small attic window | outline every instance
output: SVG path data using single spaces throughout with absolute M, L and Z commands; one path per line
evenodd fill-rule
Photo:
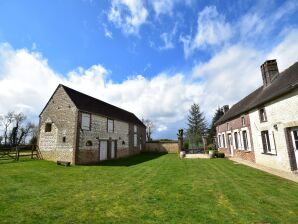
M 89 140 L 86 142 L 86 146 L 92 146 L 93 145 L 91 140 Z
M 65 135 L 62 139 L 62 142 L 65 143 L 66 142 L 66 138 Z
M 52 128 L 52 123 L 46 123 L 45 128 L 45 132 L 51 132 Z

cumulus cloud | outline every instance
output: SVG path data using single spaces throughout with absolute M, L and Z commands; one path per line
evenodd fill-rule
M 144 5 L 144 2 L 141 0 L 112 0 L 111 7 L 108 13 L 108 20 L 115 24 L 115 26 L 119 28 L 126 34 L 138 34 L 140 26 L 146 22 L 148 16 L 148 12 Z
M 260 66 L 265 60 L 272 59 L 277 59 L 279 70 L 283 71 L 294 63 L 298 61 L 298 57 L 297 53 L 298 47 L 298 43 L 297 41 L 298 29 L 288 30 L 284 34 L 280 43 L 276 46 L 268 51 L 258 49 L 239 44 L 225 47 L 207 62 L 199 64 L 193 67 L 192 74 L 193 78 L 203 80 L 205 84 L 202 108 L 208 111 L 214 111 L 219 106 L 226 104 L 232 105 L 262 85 Z
M 10 110 L 22 111 L 30 114 L 36 118 L 60 82 L 70 87 L 135 113 L 140 118 L 149 118 L 155 122 L 158 131 L 165 131 L 169 125 L 183 119 L 192 103 L 201 99 L 202 92 L 202 88 L 195 83 L 189 82 L 185 75 L 180 73 L 174 74 L 162 73 L 158 74 L 152 78 L 148 79 L 141 75 L 131 77 L 120 83 L 116 83 L 108 78 L 113 76 L 110 71 L 99 64 L 86 69 L 80 67 L 71 71 L 66 74 L 59 74 L 52 70 L 41 53 L 36 52 L 25 49 L 14 49 L 8 44 L 0 44 L 0 51 L 0 112 L 5 113 Z
M 180 40 L 183 42 L 185 56 L 187 57 L 196 49 L 203 48 L 207 46 L 212 46 L 221 44 L 226 41 L 230 39 L 232 35 L 232 29 L 230 24 L 225 20 L 225 15 L 218 13 L 216 6 L 206 6 L 202 11 L 198 13 L 197 30 L 194 38 L 189 35 L 185 36 L 181 36 Z

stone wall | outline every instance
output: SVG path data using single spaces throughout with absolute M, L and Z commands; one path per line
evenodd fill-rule
M 39 131 L 38 142 L 39 148 L 43 158 L 47 160 L 57 161 L 58 160 L 68 161 L 74 163 L 73 150 L 74 152 L 76 121 L 75 121 L 77 110 L 75 106 L 61 86 L 59 86 L 54 94 L 50 99 L 47 105 L 41 114 L 40 119 Z M 52 123 L 52 128 L 51 132 L 45 132 L 46 123 Z M 62 141 L 65 137 L 65 142 Z
M 107 132 L 107 119 L 109 118 L 99 115 L 91 114 L 91 125 L 90 130 L 84 130 L 79 127 L 79 136 L 78 145 L 77 162 L 80 164 L 94 163 L 99 162 L 99 142 L 102 141 L 109 141 L 107 140 L 115 141 L 117 146 L 116 151 L 117 158 L 124 157 L 140 153 L 140 147 L 144 146 L 143 138 L 145 129 L 138 125 L 137 132 L 137 138 L 138 142 L 137 147 L 134 147 L 133 142 L 133 136 L 134 132 L 133 127 L 134 125 L 129 123 L 117 120 L 114 120 L 114 132 Z M 92 146 L 86 146 L 87 141 L 92 141 Z M 82 115 L 82 112 L 79 112 L 79 119 Z M 82 124 L 79 122 L 79 126 Z M 81 119 L 78 120 L 81 121 Z
M 176 141 L 174 142 L 146 142 L 145 150 L 143 151 L 152 152 L 171 153 L 178 153 L 178 140 L 176 143 Z
M 298 160 L 292 150 L 295 150 L 291 146 L 292 142 L 287 139 L 287 131 L 291 131 L 292 128 L 298 128 L 298 90 L 296 90 L 284 96 L 265 105 L 264 106 L 266 112 L 267 122 L 260 122 L 259 113 L 258 108 L 250 112 L 250 119 L 252 123 L 252 132 L 254 140 L 255 146 L 255 152 L 256 162 L 265 166 L 287 171 L 289 171 L 297 169 L 297 162 Z M 270 145 L 272 149 L 272 153 L 264 153 L 263 148 L 261 136 L 261 131 L 268 131 L 269 135 Z M 296 158 L 290 158 L 290 156 L 294 157 Z

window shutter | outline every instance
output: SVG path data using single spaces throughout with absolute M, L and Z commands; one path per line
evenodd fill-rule
M 87 114 L 83 113 L 82 116 L 82 129 L 87 130 L 91 129 L 90 128 L 90 114 Z
M 269 139 L 271 148 L 271 152 L 272 150 L 274 154 L 276 149 L 275 143 L 275 140 L 274 133 L 272 130 L 269 134 Z

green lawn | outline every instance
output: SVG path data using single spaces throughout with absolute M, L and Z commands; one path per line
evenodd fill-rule
M 298 184 L 265 173 L 233 162 L 225 159 L 201 160 L 180 160 L 176 155 L 144 154 L 130 158 L 116 161 L 109 161 L 100 166 L 75 166 L 66 168 L 51 162 L 35 160 L 5 163 L 1 162 L 0 185 L 0 223 L 136 223 L 276 223 L 298 223 Z

